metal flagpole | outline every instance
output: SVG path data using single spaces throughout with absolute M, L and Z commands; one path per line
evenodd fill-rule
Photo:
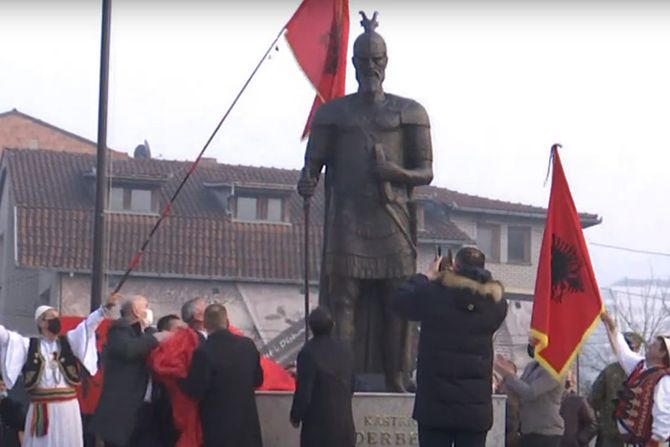
M 111 10 L 112 0 L 103 0 L 102 7 L 101 52 L 100 69 L 97 150 L 96 179 L 96 196 L 94 220 L 93 261 L 90 306 L 92 311 L 100 306 L 105 287 L 103 281 L 106 257 L 104 253 L 105 241 L 105 212 L 107 201 L 107 121 L 108 99 L 109 62 L 110 40 Z
M 305 328 L 305 343 L 307 343 L 309 339 L 309 331 L 308 318 L 310 310 L 310 289 L 309 280 L 310 276 L 309 253 L 309 239 L 310 217 L 310 204 L 311 200 L 310 197 L 305 197 L 303 202 L 304 214 L 304 289 L 305 287 L 304 296 Z

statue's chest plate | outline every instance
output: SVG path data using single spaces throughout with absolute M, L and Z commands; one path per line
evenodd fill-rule
M 332 159 L 337 177 L 346 176 L 341 180 L 349 185 L 346 189 L 367 188 L 378 183 L 374 178 L 373 167 L 376 162 L 375 144 L 381 145 L 384 158 L 400 166 L 404 166 L 403 139 L 403 130 L 399 112 L 377 108 L 361 110 L 354 110 L 342 117 L 338 125 L 339 130 Z

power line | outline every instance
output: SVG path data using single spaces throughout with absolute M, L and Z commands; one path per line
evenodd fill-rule
M 624 247 L 598 243 L 596 242 L 589 242 L 590 245 L 612 249 L 617 250 L 630 252 L 658 256 L 670 257 L 670 253 L 652 251 L 635 249 Z

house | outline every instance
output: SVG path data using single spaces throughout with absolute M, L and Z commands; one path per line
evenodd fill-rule
M 91 154 L 96 154 L 97 143 L 19 111 L 15 109 L 0 114 L 0 151 L 5 148 L 43 149 L 57 151 L 62 151 Z M 126 157 L 126 153 L 111 151 L 116 156 Z
M 224 302 L 229 309 L 231 320 L 262 347 L 264 352 L 282 362 L 292 358 L 303 337 L 303 241 L 305 225 L 301 199 L 294 190 L 300 171 L 271 168 L 227 165 L 206 159 L 194 172 L 166 219 L 145 251 L 142 261 L 122 289 L 124 295 L 141 294 L 149 297 L 156 316 L 177 312 L 184 301 L 197 295 Z M 51 304 L 67 314 L 87 314 L 89 306 L 95 176 L 95 156 L 87 153 L 60 152 L 38 149 L 5 149 L 0 162 L 0 322 L 27 333 L 34 330 L 33 311 L 38 305 Z M 430 185 L 417 190 L 418 213 L 419 269 L 433 258 L 437 244 L 444 250 L 477 243 L 488 256 L 488 267 L 507 285 L 508 297 L 514 300 L 506 326 L 495 341 L 503 348 L 524 343 L 528 328 L 527 311 L 530 305 L 546 209 L 469 195 Z M 113 288 L 190 166 L 187 162 L 150 159 L 113 158 L 110 164 L 110 184 L 106 270 L 108 285 Z M 319 191 L 313 200 L 310 233 L 311 246 L 310 257 L 312 305 L 316 305 L 321 238 L 323 233 L 323 191 Z M 581 215 L 584 228 L 601 222 L 593 214 Z

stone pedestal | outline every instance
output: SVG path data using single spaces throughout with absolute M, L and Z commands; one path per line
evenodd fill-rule
M 417 424 L 411 417 L 414 399 L 414 394 L 366 393 L 355 393 L 352 404 L 356 432 L 357 446 L 418 446 Z M 299 447 L 299 430 L 292 427 L 289 421 L 289 415 L 293 393 L 281 392 L 257 392 L 257 402 L 264 446 L 271 447 Z M 487 438 L 487 447 L 504 447 L 505 433 L 505 396 L 493 395 L 494 424 Z

